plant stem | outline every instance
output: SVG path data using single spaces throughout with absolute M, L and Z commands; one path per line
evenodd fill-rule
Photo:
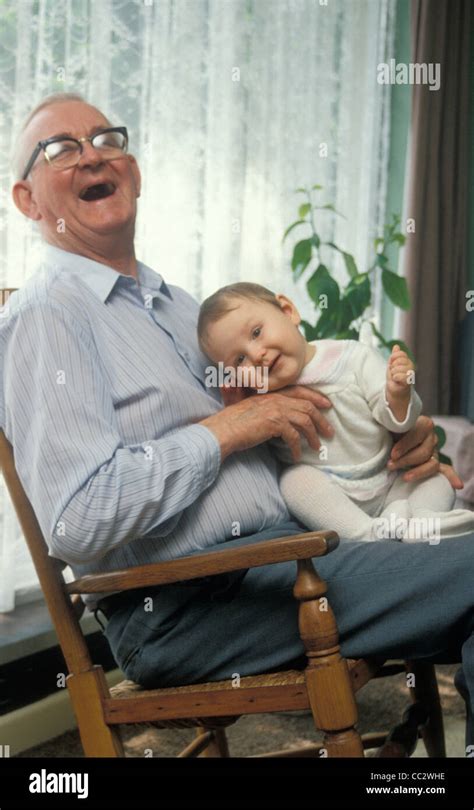
M 314 219 L 313 214 L 313 207 L 311 195 L 310 191 L 307 192 L 308 200 L 310 207 L 310 223 L 313 235 L 313 237 L 317 235 L 315 227 Z M 314 247 L 317 262 L 320 264 L 320 255 L 319 250 L 313 242 L 313 249 Z

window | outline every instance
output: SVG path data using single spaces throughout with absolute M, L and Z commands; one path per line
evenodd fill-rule
M 65 0 L 36 0 L 30 4 L 6 0 L 0 8 L 0 100 L 4 117 L 0 129 L 0 177 L 2 190 L 10 186 L 8 161 L 22 120 L 41 98 L 57 90 L 81 92 L 108 115 L 112 123 L 130 128 L 130 151 L 138 157 L 144 179 L 137 231 L 138 256 L 170 280 L 201 299 L 222 284 L 251 278 L 293 297 L 305 318 L 312 315 L 303 284 L 294 285 L 289 267 L 290 245 L 281 246 L 282 232 L 294 220 L 299 198 L 293 191 L 299 186 L 318 183 L 324 186 L 323 201 L 332 203 L 347 219 L 321 212 L 320 234 L 353 253 L 361 267 L 366 265 L 373 238 L 384 221 L 390 141 L 390 86 L 376 83 L 377 63 L 388 60 L 393 52 L 395 1 L 333 0 L 326 6 L 310 0 L 210 0 L 161 0 L 152 4 L 141 0 L 109 0 L 105 3 L 72 3 Z M 33 223 L 23 221 L 5 190 L 0 198 L 0 286 L 20 286 L 33 271 L 39 236 Z M 8 512 L 3 491 L 0 521 L 0 582 L 3 604 L 13 604 L 13 590 L 20 594 L 35 581 L 16 527 Z

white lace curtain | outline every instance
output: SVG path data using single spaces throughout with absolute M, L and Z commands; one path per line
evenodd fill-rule
M 322 202 L 330 202 L 348 218 L 344 219 L 323 213 L 318 227 L 322 235 L 351 251 L 363 268 L 374 236 L 384 219 L 389 142 L 390 86 L 377 84 L 377 64 L 393 55 L 395 0 L 285 0 L 4 0 L 0 4 L 0 286 L 19 286 L 31 274 L 39 240 L 32 224 L 23 220 L 10 201 L 9 157 L 21 121 L 41 98 L 54 91 L 78 91 L 102 109 L 114 123 L 127 125 L 144 178 L 137 231 L 138 257 L 200 299 L 230 280 L 253 279 L 292 296 L 309 319 L 312 313 L 302 284 L 295 288 L 289 267 L 290 246 L 282 246 L 281 237 L 303 199 L 292 192 L 299 186 L 323 184 Z M 15 588 L 28 587 L 34 580 L 22 540 L 2 485 L 0 496 L 0 611 L 13 608 Z

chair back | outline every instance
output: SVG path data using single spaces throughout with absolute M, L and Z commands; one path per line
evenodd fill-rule
M 75 674 L 91 669 L 92 663 L 78 617 L 79 613 L 78 607 L 83 606 L 80 597 L 72 598 L 65 590 L 65 585 L 59 561 L 49 555 L 47 545 L 33 509 L 16 471 L 14 459 L 14 449 L 6 437 L 2 428 L 0 428 L 0 465 L 6 485 L 32 558 L 45 599 L 69 672 Z M 4 306 L 14 288 L 0 289 L 0 302 Z

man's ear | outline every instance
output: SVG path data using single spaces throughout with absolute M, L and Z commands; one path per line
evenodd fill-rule
M 127 155 L 128 158 L 131 165 L 132 173 L 134 178 L 136 189 L 137 195 L 136 193 L 137 198 L 140 197 L 141 191 L 141 175 L 139 167 L 137 161 L 133 155 Z
M 295 325 L 299 325 L 301 321 L 300 315 L 297 309 L 291 300 L 282 294 L 276 294 L 276 298 L 279 304 L 282 311 Z
M 26 181 L 17 181 L 12 188 L 12 196 L 16 206 L 25 216 L 34 220 L 39 220 L 42 218 L 32 192 L 30 183 Z

